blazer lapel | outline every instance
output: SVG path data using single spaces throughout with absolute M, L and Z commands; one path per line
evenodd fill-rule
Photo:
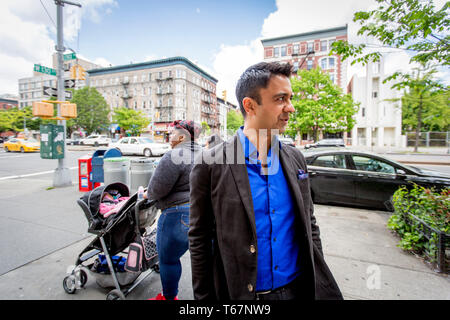
M 245 162 L 245 157 L 243 152 L 243 148 L 237 134 L 225 144 L 224 153 L 224 160 L 229 167 L 236 185 L 239 194 L 243 204 L 244 204 L 245 210 L 250 221 L 255 235 L 256 235 L 256 228 L 254 212 L 253 203 L 247 169 Z
M 304 206 L 303 199 L 299 185 L 297 181 L 297 168 L 292 161 L 290 154 L 286 150 L 287 146 L 283 146 L 285 147 L 280 148 L 280 160 L 286 177 L 289 185 L 290 185 L 294 200 L 297 205 L 303 225 L 306 223 L 305 216 L 306 212 Z

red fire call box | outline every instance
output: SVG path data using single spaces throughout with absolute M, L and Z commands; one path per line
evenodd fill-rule
M 84 192 L 91 191 L 93 188 L 92 175 L 92 157 L 88 155 L 82 157 L 78 159 L 79 179 L 79 190 L 80 192 Z

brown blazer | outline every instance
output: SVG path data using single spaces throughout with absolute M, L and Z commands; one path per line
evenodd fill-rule
M 220 300 L 239 299 L 252 300 L 256 298 L 255 289 L 257 274 L 257 255 L 258 251 L 255 220 L 250 186 L 241 144 L 237 133 L 230 140 L 204 152 L 202 161 L 198 158 L 190 174 L 190 222 L 189 237 L 194 299 Z M 307 171 L 305 159 L 299 150 L 283 144 L 280 150 L 280 162 L 293 195 L 298 221 L 297 226 L 299 233 L 304 235 L 300 244 L 300 253 L 303 263 L 301 267 L 307 285 L 301 288 L 312 299 L 343 299 L 337 284 L 323 258 L 319 227 L 313 214 L 313 205 L 310 193 L 309 179 L 298 180 L 297 176 L 298 168 Z M 220 164 L 210 160 L 215 156 L 219 160 L 224 160 Z

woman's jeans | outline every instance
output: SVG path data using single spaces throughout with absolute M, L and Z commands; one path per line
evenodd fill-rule
M 180 259 L 188 249 L 189 212 L 190 204 L 177 205 L 163 210 L 158 220 L 157 231 L 157 237 L 156 242 L 159 259 L 160 275 L 164 296 L 170 298 L 177 296 L 178 292 L 178 284 L 181 277 L 182 269 Z

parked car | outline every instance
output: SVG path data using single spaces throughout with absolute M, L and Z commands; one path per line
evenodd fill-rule
M 280 137 L 282 136 L 278 137 L 279 141 L 280 141 L 285 144 L 295 147 L 295 144 L 293 139 L 289 137 Z
M 79 144 L 82 145 L 89 145 L 96 146 L 96 147 L 101 145 L 108 146 L 108 145 L 111 141 L 111 139 L 106 135 L 91 135 L 87 137 L 82 139 L 81 138 Z
M 164 154 L 171 149 L 170 148 L 169 144 L 155 142 L 151 139 L 147 137 L 125 137 L 120 139 L 115 143 L 110 143 L 109 146 L 111 148 L 115 148 L 119 150 L 124 154 L 130 154 L 143 155 L 147 157 L 156 156 L 160 156 Z
M 322 139 L 315 143 L 311 144 L 307 144 L 305 145 L 305 149 L 315 148 L 324 147 L 345 147 L 345 143 L 343 139 Z
M 313 201 L 319 203 L 333 203 L 362 206 L 386 210 L 392 210 L 391 197 L 398 188 L 403 185 L 410 189 L 413 182 L 426 188 L 435 187 L 437 191 L 450 186 L 450 175 L 435 171 L 421 169 L 411 166 L 402 164 L 384 157 L 370 153 L 333 148 L 333 149 L 310 150 L 303 152 L 308 166 L 311 190 Z
M 66 141 L 66 145 L 79 145 L 81 140 L 82 139 L 75 139 L 67 138 Z
M 6 152 L 14 151 L 27 152 L 32 152 L 39 151 L 40 149 L 40 142 L 33 138 L 24 139 L 20 138 L 12 138 L 7 141 L 4 142 L 3 147 Z

